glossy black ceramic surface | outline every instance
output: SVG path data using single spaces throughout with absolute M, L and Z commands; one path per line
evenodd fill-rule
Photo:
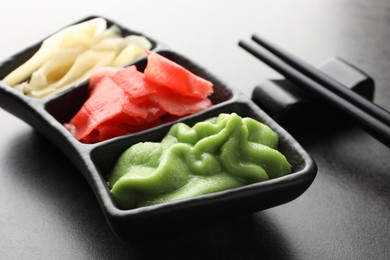
M 211 108 L 199 113 L 137 133 L 116 138 L 94 144 L 85 144 L 77 141 L 63 125 L 77 112 L 87 97 L 87 82 L 73 87 L 65 92 L 42 99 L 30 98 L 0 82 L 0 106 L 7 111 L 23 120 L 39 131 L 59 148 L 74 164 L 83 175 L 91 187 L 110 225 L 116 234 L 126 240 L 135 240 L 176 230 L 180 232 L 182 224 L 186 223 L 186 227 L 196 226 L 202 223 L 209 223 L 228 216 L 246 214 L 286 203 L 300 196 L 310 185 L 315 177 L 317 169 L 314 161 L 289 133 L 282 128 L 248 98 L 184 56 L 153 39 L 149 39 L 153 42 L 153 50 L 181 65 L 198 75 L 211 81 L 214 85 L 214 92 L 210 98 L 213 104 Z M 114 162 L 123 151 L 134 143 L 145 141 L 158 141 L 166 134 L 172 124 L 179 121 L 185 122 L 192 125 L 199 121 L 216 116 L 221 113 L 232 113 L 232 111 L 244 117 L 252 117 L 270 126 L 280 137 L 280 150 L 292 165 L 293 172 L 289 175 L 275 179 L 242 187 L 179 201 L 129 210 L 120 209 L 115 202 L 107 186 L 106 179 Z M 6 60 L 0 66 L 0 78 L 2 78 L 19 65 L 25 61 L 36 51 L 41 43 L 37 43 Z M 108 19 L 109 24 L 115 24 L 121 28 L 123 35 L 134 34 L 139 34 Z M 139 71 L 144 69 L 146 62 L 145 57 L 134 63 Z

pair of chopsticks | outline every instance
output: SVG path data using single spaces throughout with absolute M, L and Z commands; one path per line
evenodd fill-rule
M 390 148 L 390 113 L 382 108 L 366 99 L 333 79 L 302 60 L 290 54 L 261 37 L 257 35 L 253 35 L 252 40 L 261 46 L 266 50 L 252 46 L 244 41 L 239 41 L 239 46 L 247 51 L 257 58 L 277 71 L 290 81 L 313 95 L 323 100 L 349 116 L 367 132 Z

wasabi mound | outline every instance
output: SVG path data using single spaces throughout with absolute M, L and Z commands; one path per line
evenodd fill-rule
M 242 118 L 235 113 L 231 114 L 221 114 L 217 117 L 198 123 L 191 127 L 183 123 L 175 124 L 161 142 L 144 142 L 133 145 L 122 154 L 116 163 L 108 180 L 108 184 L 114 197 L 121 208 L 128 209 L 183 199 L 242 186 L 247 184 L 264 181 L 291 173 L 291 166 L 284 155 L 277 150 L 278 142 L 278 136 L 271 128 L 251 118 Z

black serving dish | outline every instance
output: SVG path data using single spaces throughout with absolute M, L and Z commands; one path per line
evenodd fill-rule
M 228 86 L 208 72 L 185 57 L 171 50 L 162 44 L 148 37 L 153 42 L 153 50 L 185 67 L 196 74 L 213 82 L 214 86 L 214 92 L 210 98 L 214 106 L 205 111 L 137 133 L 119 137 L 95 144 L 85 144 L 77 141 L 63 125 L 77 112 L 87 97 L 87 82 L 75 86 L 68 90 L 44 99 L 31 98 L 0 82 L 0 106 L 4 109 L 23 120 L 39 131 L 56 145 L 75 165 L 83 175 L 93 190 L 105 216 L 113 230 L 122 239 L 131 241 L 158 236 L 177 230 L 183 233 L 183 229 L 237 215 L 250 213 L 286 203 L 300 196 L 310 185 L 315 177 L 317 169 L 314 161 L 292 137 L 262 110 L 240 92 Z M 159 141 L 168 131 L 171 125 L 179 121 L 192 125 L 199 121 L 216 116 L 221 113 L 232 113 L 232 111 L 243 117 L 251 117 L 268 125 L 280 135 L 280 150 L 292 165 L 293 173 L 286 176 L 229 190 L 178 201 L 128 210 L 123 210 L 119 208 L 111 195 L 106 182 L 106 177 L 118 156 L 132 144 L 143 141 Z M 0 78 L 2 78 L 33 55 L 40 46 L 40 42 L 13 56 L 0 64 Z M 115 24 L 121 29 L 123 34 L 141 34 L 125 28 L 106 18 L 109 24 Z M 141 71 L 147 62 L 144 58 L 134 62 Z

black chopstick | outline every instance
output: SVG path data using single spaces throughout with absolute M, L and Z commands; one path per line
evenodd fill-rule
M 351 117 L 369 133 L 390 148 L 390 127 L 379 119 L 354 104 L 348 100 L 338 95 L 338 93 L 333 92 L 313 79 L 307 76 L 298 70 L 292 67 L 281 59 L 259 48 L 256 48 L 243 41 L 239 41 L 239 46 L 241 47 L 277 71 L 289 80 L 299 86 L 303 88 L 308 92 L 320 98 Z
M 380 120 L 384 123 L 390 126 L 390 113 L 382 108 L 363 97 L 325 74 L 311 65 L 287 52 L 264 38 L 257 35 L 253 35 L 252 40 L 271 52 L 278 57 L 284 61 L 288 64 L 312 79 L 360 108 Z

